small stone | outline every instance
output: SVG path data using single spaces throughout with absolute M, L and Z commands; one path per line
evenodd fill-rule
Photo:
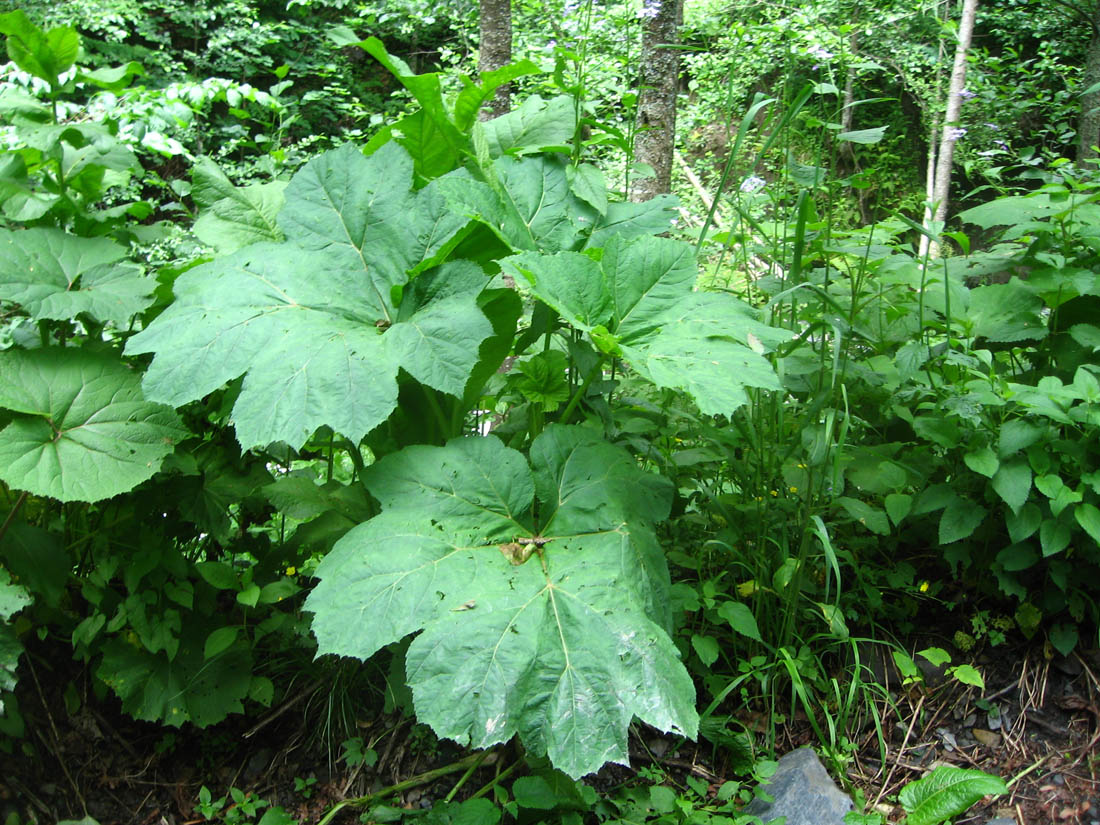
M 1002 726 L 1002 722 L 1000 710 L 999 706 L 993 706 L 987 715 L 987 726 L 989 730 L 994 731 L 1000 730 Z
M 663 738 L 653 737 L 647 744 L 651 753 L 658 759 L 664 756 L 667 752 L 669 748 L 669 742 Z
M 968 714 L 963 722 L 963 727 L 971 727 L 975 725 L 977 721 L 977 714 L 972 712 Z
M 991 748 L 995 748 L 999 746 L 1001 742 L 1001 736 L 990 731 L 977 728 L 972 728 L 971 733 L 976 740 L 987 747 Z
M 761 788 L 775 800 L 771 804 L 756 798 L 744 809 L 745 813 L 758 816 L 765 822 L 778 817 L 786 817 L 786 825 L 843 825 L 845 814 L 853 808 L 850 798 L 837 787 L 812 749 L 805 747 L 794 750 L 780 758 L 778 767 L 770 782 Z
M 251 782 L 256 779 L 266 770 L 270 763 L 274 753 L 269 748 L 262 748 L 251 756 L 246 764 L 243 776 L 247 782 Z
M 1075 677 L 1081 674 L 1082 670 L 1082 666 L 1080 662 L 1076 657 L 1070 658 L 1059 655 L 1054 657 L 1052 662 L 1057 669 L 1067 676 Z
M 959 746 L 954 735 L 951 731 L 944 727 L 940 727 L 935 730 L 936 735 L 939 736 L 945 747 L 950 752 L 954 750 Z

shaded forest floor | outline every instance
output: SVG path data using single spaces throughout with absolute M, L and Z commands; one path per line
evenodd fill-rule
M 76 709 L 61 687 L 82 678 L 75 663 L 70 674 L 51 670 L 42 650 L 32 650 L 28 678 L 21 678 L 17 694 L 25 726 L 23 738 L 3 740 L 10 753 L 0 753 L 0 823 L 50 822 L 91 816 L 103 825 L 191 825 L 205 821 L 198 804 L 200 789 L 206 785 L 216 799 L 233 787 L 278 806 L 303 823 L 317 823 L 335 803 L 384 791 L 380 801 L 394 809 L 426 809 L 461 785 L 456 800 L 484 790 L 502 773 L 520 776 L 524 758 L 509 745 L 480 761 L 396 712 L 356 720 L 363 740 L 375 743 L 377 763 L 350 767 L 339 760 L 340 748 L 320 735 L 316 698 L 324 688 L 313 684 L 257 721 L 238 716 L 210 729 L 167 729 L 123 716 L 112 698 L 97 702 L 90 694 Z M 928 688 L 904 689 L 887 668 L 880 676 L 892 699 L 877 708 L 886 745 L 884 755 L 873 723 L 849 734 L 844 760 L 846 790 L 865 799 L 893 822 L 903 813 L 893 802 L 900 787 L 939 762 L 978 768 L 1012 780 L 1011 795 L 971 810 L 957 825 L 1008 816 L 1020 825 L 1100 823 L 1100 651 L 1049 661 L 1036 645 L 1009 650 L 1003 646 L 978 658 L 988 686 L 982 698 L 975 689 L 933 676 Z M 691 775 L 713 794 L 729 779 L 737 779 L 728 754 L 706 742 L 679 742 L 636 725 L 631 740 L 632 770 L 610 765 L 588 782 L 605 794 L 663 775 L 668 784 L 682 787 Z M 777 754 L 817 741 L 805 716 L 798 712 L 778 731 Z M 355 823 L 367 806 L 348 805 L 332 822 Z M 750 731 L 760 721 L 732 707 L 728 711 Z M 232 799 L 219 815 L 225 822 L 256 822 L 261 817 L 232 819 Z M 584 821 L 599 821 L 591 811 Z

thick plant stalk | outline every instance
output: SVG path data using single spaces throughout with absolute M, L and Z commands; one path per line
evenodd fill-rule
M 650 165 L 655 171 L 655 177 L 638 178 L 631 186 L 630 200 L 641 202 L 671 190 L 671 176 L 675 143 L 676 109 L 679 74 L 678 30 L 682 21 L 683 0 L 645 0 L 642 13 L 645 20 L 642 60 L 642 87 L 638 107 L 638 129 L 634 152 L 635 161 Z
M 512 38 L 511 0 L 480 0 L 480 16 L 479 59 L 478 72 L 492 71 L 507 65 L 511 60 Z M 511 84 L 502 84 L 496 91 L 487 111 L 482 111 L 482 117 L 486 119 L 507 113 L 510 109 Z
M 932 197 L 933 211 L 931 223 L 926 222 L 926 229 L 932 230 L 932 225 L 941 224 L 946 219 L 955 143 L 964 132 L 958 125 L 965 88 L 967 56 L 972 38 L 978 0 L 964 0 L 962 14 L 959 22 L 958 35 L 953 66 L 949 84 L 948 96 L 940 139 L 940 144 L 936 162 Z M 927 251 L 930 257 L 939 257 L 939 243 L 921 235 L 921 257 Z

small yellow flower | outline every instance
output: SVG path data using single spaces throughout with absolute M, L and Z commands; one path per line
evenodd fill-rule
M 789 488 L 789 492 L 793 494 L 795 494 L 798 492 L 798 488 L 795 486 L 790 486 Z
M 761 502 L 764 500 L 762 496 L 756 496 L 754 501 Z
M 776 497 L 778 496 L 778 491 L 774 490 L 771 490 L 770 493 L 771 496 Z
M 928 581 L 923 581 L 919 586 L 920 592 L 924 593 L 929 590 L 930 584 Z
M 286 567 L 286 575 L 290 576 L 294 576 L 297 571 L 296 567 L 292 566 Z

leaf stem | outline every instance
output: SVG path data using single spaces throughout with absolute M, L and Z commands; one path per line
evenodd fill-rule
M 469 797 L 469 799 L 475 799 L 480 798 L 485 795 L 503 780 L 512 774 L 520 765 L 525 763 L 523 759 L 519 759 L 504 770 L 499 772 L 491 781 Z
M 446 442 L 452 435 L 449 422 L 441 406 L 434 390 L 425 385 L 421 385 L 425 396 L 439 429 L 439 440 L 441 444 Z
M 451 802 L 457 793 L 482 763 L 487 756 L 489 755 L 490 751 L 486 750 L 480 753 L 480 758 L 468 767 L 464 774 L 448 793 L 444 799 L 445 804 Z
M 0 528 L 0 540 L 4 539 L 3 538 L 28 496 L 27 491 L 22 491 L 20 495 Z
M 585 394 L 595 377 L 602 372 L 602 368 L 609 356 L 605 353 L 603 353 L 593 368 L 585 378 L 583 382 L 573 395 L 560 418 L 561 424 L 568 424 L 572 414 L 581 399 Z
M 486 757 L 487 752 L 478 752 L 470 755 L 462 759 L 439 768 L 427 771 L 373 793 L 360 797 L 345 800 L 337 804 L 319 821 L 317 825 L 328 825 L 335 817 L 339 811 L 346 807 L 364 807 L 371 803 L 404 791 L 427 784 L 443 776 L 447 775 L 479 765 Z

